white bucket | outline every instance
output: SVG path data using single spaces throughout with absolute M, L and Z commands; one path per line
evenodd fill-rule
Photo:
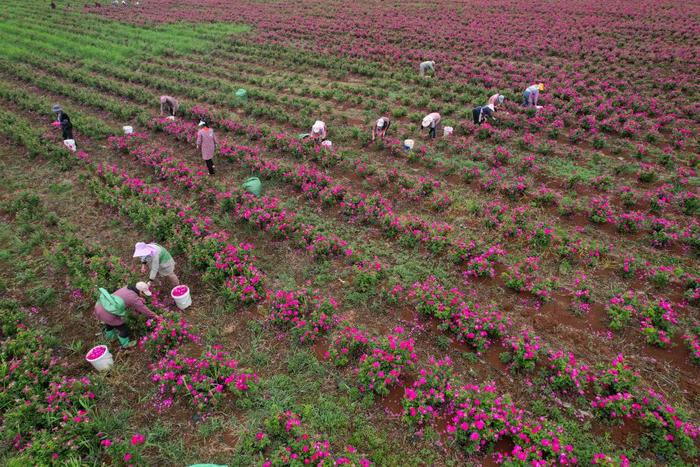
M 176 305 L 179 309 L 184 310 L 189 307 L 192 303 L 189 287 L 184 285 L 180 285 L 175 287 L 171 291 L 171 296 L 174 300 Z M 176 289 L 182 287 L 187 288 L 184 294 L 177 296 L 176 297 L 174 293 Z
M 113 357 L 106 345 L 100 345 L 90 349 L 86 355 L 86 360 L 98 371 L 102 371 L 110 369 L 113 365 Z M 93 351 L 93 350 L 100 348 L 104 348 L 104 353 L 98 357 L 92 360 L 88 357 Z
M 535 106 L 538 111 L 543 108 L 543 106 L 537 105 Z
M 171 116 L 173 115 L 167 117 L 168 120 L 172 120 L 174 121 L 176 119 L 175 116 Z
M 321 144 L 322 146 L 329 149 L 332 148 L 332 142 L 329 140 L 323 140 Z
M 452 135 L 453 131 L 453 127 L 445 126 L 444 129 L 444 136 L 448 136 Z
M 70 151 L 75 152 L 77 148 L 76 145 L 75 140 L 73 139 L 68 139 L 63 141 L 64 144 Z
M 412 150 L 414 146 L 414 140 L 410 139 L 406 139 L 404 142 L 404 149 L 408 150 Z
M 128 135 L 133 133 L 133 127 L 131 126 L 123 126 L 123 128 L 124 134 Z

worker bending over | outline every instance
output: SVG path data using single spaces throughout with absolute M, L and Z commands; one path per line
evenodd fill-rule
M 125 321 L 127 313 L 127 309 L 131 309 L 138 313 L 140 313 L 151 319 L 157 319 L 157 315 L 147 308 L 144 302 L 144 297 L 148 297 L 152 295 L 148 284 L 144 282 L 138 282 L 134 285 L 129 285 L 121 288 L 110 294 L 108 291 L 102 288 L 99 289 L 99 297 L 94 308 L 94 313 L 96 317 L 104 326 L 104 330 L 105 336 L 109 339 L 117 338 L 123 348 L 133 347 L 137 342 L 130 339 L 130 331 L 128 326 Z

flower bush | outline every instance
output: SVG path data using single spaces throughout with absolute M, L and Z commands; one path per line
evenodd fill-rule
M 572 353 L 561 350 L 550 350 L 547 354 L 547 366 L 545 372 L 548 383 L 554 390 L 566 393 L 575 393 L 583 397 L 588 380 L 589 367 L 584 364 L 580 364 Z
M 357 359 L 368 350 L 373 343 L 373 339 L 369 337 L 365 331 L 354 327 L 344 327 L 338 331 L 331 344 L 327 353 L 326 357 L 331 359 L 334 364 L 341 367 L 348 365 L 351 361 Z
M 158 394 L 161 399 L 171 401 L 174 397 L 179 396 L 190 400 L 194 406 L 203 411 L 209 410 L 221 402 L 227 395 L 242 396 L 255 387 L 258 381 L 257 375 L 246 369 L 238 368 L 238 362 L 230 357 L 226 352 L 216 349 L 204 351 L 200 357 L 188 357 L 182 354 L 178 348 L 168 351 L 164 357 L 151 366 L 151 380 L 158 384 Z
M 358 366 L 354 372 L 361 392 L 374 392 L 380 395 L 388 395 L 390 387 L 398 383 L 403 372 L 411 369 L 416 365 L 417 357 L 414 351 L 414 340 L 405 338 L 403 328 L 396 327 L 393 334 L 388 335 L 377 342 L 365 353 L 360 356 Z
M 147 351 L 150 355 L 160 355 L 164 354 L 170 350 L 187 343 L 192 342 L 197 344 L 201 344 L 201 337 L 191 332 L 189 323 L 184 318 L 173 316 L 165 318 L 148 320 L 146 324 L 148 332 L 145 336 L 139 339 L 139 347 L 143 350 Z
M 700 324 L 696 324 L 691 327 L 690 331 L 683 336 L 683 339 L 688 347 L 690 352 L 690 358 L 693 363 L 700 366 Z
M 346 446 L 344 450 L 335 450 L 329 441 L 316 434 L 309 433 L 303 424 L 302 417 L 296 413 L 289 410 L 267 418 L 264 422 L 264 428 L 256 432 L 252 438 L 251 442 L 255 450 L 261 453 L 266 459 L 260 464 L 264 467 L 291 465 L 343 465 L 363 467 L 367 467 L 372 464 L 369 460 L 361 456 L 353 446 Z
M 455 395 L 458 389 L 453 384 L 454 373 L 452 367 L 452 363 L 448 356 L 440 360 L 431 357 L 427 366 L 419 369 L 417 377 L 413 384 L 405 389 L 402 401 L 403 407 L 403 419 L 412 425 L 420 425 L 432 422 L 435 416 L 450 410 Z
M 512 425 L 516 423 L 522 416 L 522 412 L 515 408 L 508 398 L 497 394 L 495 386 L 491 385 L 478 386 L 472 385 L 459 388 L 456 397 L 454 413 L 446 428 L 447 432 L 467 454 L 474 454 L 478 452 L 486 452 L 490 446 L 500 439 L 510 435 Z
M 305 290 L 293 291 L 278 290 L 274 293 L 269 305 L 270 309 L 269 320 L 276 325 L 285 327 L 292 330 L 302 344 L 315 341 L 318 337 L 329 332 L 333 324 L 333 317 L 337 309 L 337 303 L 331 298 L 324 298 L 316 295 L 306 288 Z
M 508 361 L 509 361 L 512 369 L 516 371 L 530 371 L 534 370 L 539 359 L 541 351 L 541 344 L 538 336 L 527 330 L 523 330 L 516 336 L 512 336 L 504 339 L 504 343 L 509 355 Z
M 621 294 L 617 294 L 610 299 L 606 307 L 606 312 L 610 320 L 609 325 L 610 329 L 617 331 L 621 330 L 627 325 L 631 318 L 639 316 L 642 308 L 646 302 L 643 295 L 630 290 Z
M 646 307 L 643 308 L 640 314 L 640 323 L 642 332 L 645 336 L 647 343 L 661 347 L 665 347 L 670 344 L 675 328 L 678 323 L 678 317 L 670 302 L 663 299 L 658 299 L 657 301 L 649 303 Z

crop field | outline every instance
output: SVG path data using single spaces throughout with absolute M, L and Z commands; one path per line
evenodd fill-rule
M 400 466 L 699 465 L 700 451 L 700 2 L 672 0 L 601 0 L 329 1 L 149 0 L 114 6 L 111 1 L 1 0 L 0 11 L 0 466 L 187 466 L 201 463 L 234 466 Z M 133 253 L 136 242 L 155 242 L 172 252 L 179 282 L 190 288 L 193 306 L 180 311 L 165 280 L 157 280 L 145 303 L 157 318 L 130 312 L 126 319 L 136 346 L 127 349 L 107 337 L 94 312 L 99 287 L 111 291 L 147 279 Z M 216 133 L 215 175 L 209 175 L 199 144 L 200 120 Z M 497 93 L 506 97 L 490 121 L 476 125 L 471 111 Z M 103 343 L 114 357 L 110 371 L 96 371 L 85 357 Z M 66 147 L 53 105 L 70 115 L 76 151 Z M 300 137 L 318 120 L 326 122 L 329 145 Z M 536 108 L 523 106 L 523 91 L 534 83 L 544 83 Z M 420 122 L 433 111 L 442 115 L 436 138 L 430 138 Z M 180 101 L 174 120 L 161 115 L 161 95 Z M 385 138 L 371 141 L 372 130 L 380 116 L 392 120 Z M 259 196 L 242 187 L 249 176 L 261 179 Z M 419 63 L 435 60 L 435 75 L 420 76 Z

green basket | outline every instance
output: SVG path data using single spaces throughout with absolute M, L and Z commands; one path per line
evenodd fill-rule
M 243 189 L 252 194 L 258 197 L 260 196 L 262 185 L 260 180 L 256 177 L 249 177 L 242 185 Z

